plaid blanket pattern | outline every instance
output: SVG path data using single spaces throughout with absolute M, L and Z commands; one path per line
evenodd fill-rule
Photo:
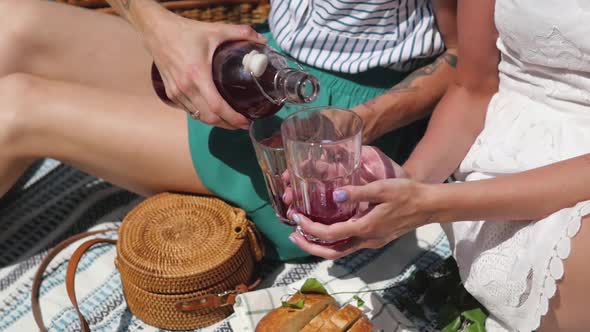
M 97 229 L 117 227 L 124 214 L 138 202 L 138 197 L 111 186 L 99 180 L 52 161 L 46 161 L 21 182 L 15 191 L 0 201 L 0 297 L 0 331 L 36 331 L 30 305 L 32 279 L 37 267 L 48 248 L 69 235 L 92 228 Z M 215 332 L 238 331 L 254 331 L 255 325 L 266 312 L 280 305 L 281 298 L 286 294 L 292 294 L 308 277 L 315 277 L 325 284 L 329 292 L 355 292 L 359 290 L 376 290 L 370 293 L 358 293 L 366 303 L 363 308 L 382 331 L 434 331 L 433 314 L 436 308 L 425 308 L 420 301 L 421 296 L 406 285 L 416 270 L 433 271 L 440 267 L 451 252 L 446 238 L 438 225 L 429 225 L 409 234 L 378 250 L 365 250 L 335 261 L 326 261 L 316 258 L 286 263 L 266 261 L 257 268 L 264 278 L 259 290 L 238 296 L 234 314 L 224 321 L 199 331 Z M 130 313 L 123 296 L 120 277 L 114 266 L 115 248 L 111 245 L 95 246 L 84 256 L 77 271 L 77 287 L 79 303 L 93 331 L 163 331 L 145 324 Z M 75 244 L 59 254 L 49 266 L 41 287 L 41 303 L 45 325 L 52 331 L 80 331 L 77 315 L 69 303 L 65 288 L 65 271 L 69 257 L 76 248 Z M 341 305 L 349 302 L 354 294 L 341 294 L 336 296 Z M 8 242 L 9 238 L 24 243 L 17 251 Z M 421 315 L 416 315 L 412 307 L 422 306 Z M 53 194 L 42 194 L 49 191 Z
M 410 319 L 395 300 L 395 285 L 401 285 L 416 269 L 434 269 L 450 252 L 444 238 L 433 226 L 407 236 L 380 250 L 367 250 L 338 261 L 323 261 L 312 259 L 296 263 L 281 264 L 274 262 L 265 262 L 261 268 L 264 278 L 263 288 L 240 296 L 233 315 L 225 321 L 199 331 L 253 331 L 258 320 L 267 312 L 280 305 L 281 298 L 299 288 L 301 283 L 308 277 L 314 277 L 322 281 L 331 293 L 376 289 L 387 289 L 359 295 L 366 301 L 365 309 L 382 331 L 431 331 L 435 329 L 428 320 Z M 104 245 L 93 249 L 83 258 L 77 273 L 79 301 L 93 331 L 162 331 L 146 325 L 130 313 L 124 300 L 119 274 L 114 267 L 115 250 L 114 246 Z M 40 254 L 20 263 L 0 270 L 0 331 L 36 331 L 31 313 L 30 300 L 30 289 L 35 268 L 44 254 Z M 59 255 L 49 267 L 41 288 L 41 300 L 45 322 L 50 331 L 79 331 L 77 317 L 65 293 L 65 271 L 68 259 L 75 248 L 75 244 Z M 350 302 L 352 294 L 335 295 L 341 304 Z M 97 227 L 117 227 L 119 223 L 106 223 Z

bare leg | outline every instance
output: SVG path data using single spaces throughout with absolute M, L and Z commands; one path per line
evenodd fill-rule
M 188 148 L 187 127 L 184 113 L 166 106 L 156 99 L 151 87 L 150 72 L 151 59 L 136 34 L 127 23 L 118 18 L 47 1 L 27 0 L 0 0 L 0 196 L 5 193 L 23 171 L 37 157 L 51 157 L 62 160 L 128 189 L 144 194 L 165 190 L 172 190 L 208 193 L 193 169 Z
M 13 162 L 46 156 L 61 160 L 89 173 L 99 176 L 113 183 L 141 194 L 148 195 L 162 191 L 176 191 L 209 194 L 194 171 L 188 145 L 186 117 L 184 113 L 170 110 L 155 98 L 138 96 L 58 81 L 53 81 L 25 74 L 14 74 L 0 78 L 0 96 L 8 96 L 2 101 L 14 114 L 9 137 L 0 146 L 11 147 L 4 150 L 7 158 Z
M 555 331 L 572 332 L 578 332 L 587 331 L 590 324 L 590 316 L 587 311 L 588 303 L 588 294 L 590 290 L 590 266 L 588 265 L 587 254 L 590 250 L 590 227 L 586 223 L 590 222 L 590 216 L 583 219 L 581 229 L 572 241 L 572 250 L 570 255 L 565 262 L 565 273 L 563 279 L 558 283 L 557 292 L 553 299 L 550 302 L 549 312 L 543 321 L 539 332 L 551 332 Z
M 7 136 L 0 133 L 0 198 L 7 192 L 29 166 L 34 162 L 35 158 L 19 157 L 17 158 L 7 146 L 10 141 L 5 137 Z M 2 124 L 3 119 L 0 119 L 0 130 L 3 130 L 4 126 Z M 6 144 L 2 142 L 7 142 Z
M 137 33 L 124 21 L 120 18 L 45 0 L 2 0 L 0 4 L 0 77 L 13 73 L 26 73 L 55 80 L 69 81 L 102 88 L 137 94 L 152 95 L 150 73 L 151 57 L 145 49 Z

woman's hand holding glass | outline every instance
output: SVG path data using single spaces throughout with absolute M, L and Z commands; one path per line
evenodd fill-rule
M 291 208 L 288 213 L 289 218 L 305 231 L 304 232 L 327 242 L 337 242 L 344 239 L 353 239 L 342 245 L 325 246 L 312 243 L 306 240 L 300 233 L 295 232 L 289 237 L 293 242 L 310 254 L 329 259 L 336 259 L 350 254 L 358 250 L 366 248 L 379 248 L 408 232 L 429 222 L 430 215 L 423 205 L 428 191 L 428 185 L 414 181 L 408 178 L 402 167 L 397 164 L 376 148 L 369 146 L 363 146 L 359 174 L 361 186 L 347 186 L 334 191 L 334 200 L 339 203 L 359 203 L 359 213 L 348 221 L 327 225 L 313 221 Z M 287 188 L 284 197 L 284 202 L 290 206 L 293 201 L 293 190 Z M 284 180 L 289 184 L 289 175 L 285 174 Z

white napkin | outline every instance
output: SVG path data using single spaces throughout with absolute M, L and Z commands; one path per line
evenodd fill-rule
M 323 261 L 306 277 L 287 286 L 266 288 L 239 295 L 234 306 L 235 314 L 229 319 L 232 329 L 237 332 L 254 332 L 256 325 L 269 311 L 281 306 L 281 302 L 300 289 L 307 278 L 312 277 L 321 282 L 330 294 L 332 294 L 341 306 L 349 303 L 356 305 L 355 294 L 364 301 L 364 305 L 360 307 L 372 321 L 378 331 L 418 331 L 412 322 L 399 311 L 397 307 L 383 299 L 381 290 L 395 285 L 404 280 L 414 271 L 409 267 L 426 252 L 437 251 L 441 249 L 435 244 L 440 243 L 442 233 L 439 225 L 430 225 L 418 229 L 414 234 L 401 238 L 389 245 L 386 250 L 366 264 L 358 263 L 359 269 L 355 271 L 351 271 L 343 266 L 332 261 Z M 282 274 L 288 273 L 297 265 L 293 264 L 286 264 Z M 280 273 L 277 279 L 281 277 Z M 372 292 L 363 292 L 368 290 Z

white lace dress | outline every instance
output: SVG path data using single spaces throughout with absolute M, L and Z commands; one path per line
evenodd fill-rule
M 495 177 L 536 168 L 590 152 L 590 28 L 590 0 L 496 0 L 495 20 L 499 35 L 497 44 L 502 56 L 499 66 L 500 84 L 499 91 L 492 99 L 489 105 L 484 129 L 462 163 L 458 172 L 459 180 L 470 181 Z M 486 325 L 489 331 L 531 331 L 538 328 L 542 317 L 547 313 L 549 301 L 556 291 L 556 281 L 562 278 L 564 272 L 563 261 L 570 255 L 570 240 L 578 233 L 582 217 L 590 213 L 590 202 L 581 202 L 575 206 L 561 210 L 544 219 L 530 222 L 467 221 L 445 226 L 466 287 L 492 314 Z

